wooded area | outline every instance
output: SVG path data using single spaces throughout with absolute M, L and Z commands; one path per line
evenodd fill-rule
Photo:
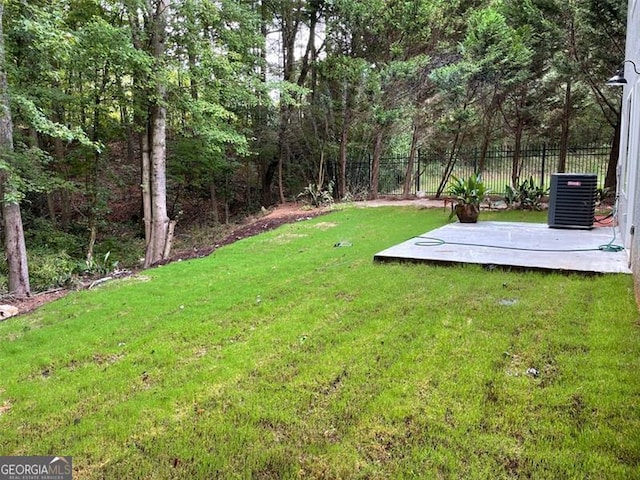
M 0 97 L 3 107 L 0 135 L 7 284 L 3 287 L 16 295 L 29 295 L 27 252 L 34 249 L 60 259 L 62 254 L 95 266 L 95 245 L 108 238 L 115 222 L 130 232 L 142 231 L 145 239 L 144 264 L 150 266 L 168 256 L 176 223 L 215 223 L 294 197 L 310 184 L 325 190 L 326 162 L 338 162 L 337 199 L 350 195 L 345 176 L 347 162 L 356 151 L 372 153 L 372 185 L 368 195 L 376 198 L 380 157 L 401 152 L 414 159 L 418 148 L 448 149 L 452 167 L 457 149 L 472 147 L 480 149 L 480 170 L 491 145 L 512 144 L 516 166 L 521 146 L 527 141 L 558 142 L 563 145 L 612 141 L 620 123 L 620 92 L 603 85 L 623 59 L 627 3 L 616 0 L 235 0 L 33 0 L 0 0 L 3 32 L 0 48 Z M 617 143 L 613 144 L 607 185 L 614 186 Z

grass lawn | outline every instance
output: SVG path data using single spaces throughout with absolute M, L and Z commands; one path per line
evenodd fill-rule
M 237 242 L 204 259 L 171 264 L 94 290 L 72 294 L 31 314 L 0 323 L 0 455 L 73 455 L 75 479 L 96 478 L 568 478 L 619 479 L 640 478 L 640 324 L 629 275 L 589 276 L 493 271 L 476 266 L 445 267 L 403 264 L 373 264 L 374 253 L 447 222 L 446 212 L 393 207 L 370 209 L 349 208 Z M 483 220 L 542 220 L 543 214 L 483 213 Z

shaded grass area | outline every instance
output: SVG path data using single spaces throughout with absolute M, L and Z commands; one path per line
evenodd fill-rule
M 93 291 L 73 294 L 34 313 L 0 324 L 0 452 L 11 455 L 30 454 L 72 455 L 78 478 L 640 478 L 640 332 L 630 276 L 587 276 L 486 271 L 476 266 L 448 267 L 372 263 L 374 253 L 445 223 L 449 212 L 395 208 L 346 209 L 313 220 L 292 224 L 220 249 L 207 258 L 168 265 Z M 483 219 L 542 220 L 542 215 L 510 212 L 483 215 Z

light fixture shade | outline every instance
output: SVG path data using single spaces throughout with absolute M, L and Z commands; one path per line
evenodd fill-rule
M 612 86 L 623 86 L 628 83 L 624 76 L 625 66 L 626 63 L 630 63 L 633 67 L 634 72 L 638 75 L 640 75 L 640 70 L 639 72 L 635 62 L 627 59 L 622 62 L 619 67 L 615 75 L 608 80 L 605 84 Z
M 627 84 L 628 83 L 624 76 L 624 64 L 619 67 L 619 68 L 615 75 L 609 79 L 606 83 L 607 85 L 612 86 L 623 86 Z

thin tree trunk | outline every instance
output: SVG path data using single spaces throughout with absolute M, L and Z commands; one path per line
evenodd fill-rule
M 379 188 L 380 165 L 382 152 L 382 144 L 384 133 L 384 128 L 380 125 L 376 131 L 374 145 L 373 157 L 372 161 L 371 184 L 370 199 L 374 200 L 378 198 Z
M 140 139 L 141 145 L 141 184 L 142 196 L 143 218 L 145 233 L 145 250 L 151 238 L 151 223 L 152 219 L 151 198 L 151 177 L 150 144 L 151 146 L 150 137 L 151 133 L 149 127 L 147 126 Z
M 522 136 L 524 129 L 520 121 L 516 127 L 514 148 L 512 160 L 512 170 L 511 179 L 513 187 L 516 187 L 519 181 L 520 173 L 521 147 L 522 149 Z
M 342 105 L 343 118 L 341 132 L 340 136 L 339 155 L 338 182 L 338 193 L 339 199 L 344 199 L 347 194 L 347 148 L 349 140 L 349 132 L 351 119 L 350 110 L 350 94 L 348 82 L 344 81 L 342 87 L 342 97 L 341 101 Z
M 281 14 L 282 63 L 283 82 L 293 82 L 295 60 L 295 42 L 300 22 L 301 10 L 301 6 L 292 2 L 282 2 L 278 4 L 282 9 Z M 281 98 L 280 115 L 280 125 L 278 139 L 279 150 L 278 163 L 278 179 L 279 199 L 280 203 L 285 203 L 284 182 L 284 172 L 285 164 L 289 162 L 290 150 L 289 139 L 287 133 L 289 126 L 291 115 L 291 107 Z M 308 63 L 308 51 L 305 55 L 306 60 Z
M 323 186 L 324 182 L 325 170 L 325 159 L 324 142 L 321 142 L 320 151 L 320 159 L 317 180 L 316 184 L 320 190 Z
M 281 204 L 285 204 L 284 185 L 284 166 L 287 161 L 288 163 L 288 149 L 287 130 L 289 118 L 288 108 L 285 104 L 281 108 L 280 120 L 279 139 L 278 171 L 278 184 L 279 200 Z
M 406 171 L 405 174 L 403 189 L 403 198 L 409 198 L 414 177 L 413 173 L 417 151 L 418 135 L 418 126 L 416 121 L 414 119 L 412 137 Z
M 569 139 L 570 121 L 572 109 L 571 110 L 572 94 L 572 83 L 570 79 L 568 79 L 566 84 L 565 101 L 563 112 L 561 134 L 560 143 L 559 158 L 557 168 L 557 173 L 564 173 L 566 170 L 566 162 L 568 150 Z
M 26 248 L 20 208 L 17 198 L 18 194 L 11 186 L 10 177 L 11 173 L 4 171 L 0 176 L 0 195 L 2 195 L 2 210 L 4 223 L 5 251 L 8 267 L 9 292 L 15 296 L 22 297 L 30 295 L 30 288 Z M 7 81 L 5 69 L 4 40 L 2 25 L 4 2 L 0 1 L 0 153 L 11 163 L 13 152 L 13 128 L 7 86 Z
M 484 131 L 483 140 L 481 148 L 480 157 L 478 161 L 478 173 L 482 173 L 485 168 L 486 158 L 491 141 L 493 128 L 493 123 L 495 116 L 496 109 L 495 108 L 495 100 L 493 100 L 489 108 L 488 117 L 485 124 Z
M 347 190 L 346 175 L 347 155 L 348 133 L 348 119 L 345 117 L 343 124 L 341 135 L 339 151 L 339 160 L 338 183 L 338 194 L 340 199 L 346 198 Z
M 218 208 L 219 210 L 219 203 L 217 198 L 216 187 L 213 181 L 210 184 L 210 196 L 213 219 L 216 224 L 220 222 L 219 213 Z
M 163 259 L 168 258 L 170 254 L 173 242 L 176 223 L 175 219 L 169 222 L 168 229 L 163 254 Z
M 87 189 L 90 199 L 90 205 L 89 224 L 90 236 L 87 254 L 87 261 L 92 261 L 93 257 L 93 251 L 96 239 L 98 220 L 99 186 L 100 154 L 97 150 L 94 154 L 93 162 L 90 166 L 89 173 L 90 177 L 87 182 Z M 108 69 L 106 65 L 102 72 L 102 81 L 100 89 L 95 93 L 94 102 L 94 113 L 92 139 L 96 144 L 99 140 L 101 131 L 100 116 L 100 108 L 102 97 L 106 89 L 108 78 Z
M 46 194 L 47 211 L 49 219 L 54 226 L 57 222 L 56 203 L 56 191 L 47 191 Z M 29 130 L 29 143 L 30 147 L 38 149 L 40 148 L 40 142 L 38 133 L 35 128 L 31 127 Z M 56 138 L 54 141 L 55 158 L 61 161 L 64 157 L 64 155 L 58 155 L 59 145 L 62 145 L 61 140 Z M 56 122 L 63 123 L 59 118 L 59 116 L 56 112 L 55 120 Z
M 454 139 L 452 147 L 447 164 L 444 171 L 439 185 L 436 194 L 435 198 L 439 199 L 445 188 L 453 171 L 457 157 L 457 154 L 463 142 L 465 136 L 464 132 L 461 132 L 461 126 L 459 123 Z
M 48 195 L 51 199 L 50 213 L 52 222 L 56 223 L 56 199 L 59 199 L 61 212 L 60 221 L 62 228 L 65 229 L 69 226 L 71 219 L 70 205 L 66 204 L 65 202 L 69 203 L 68 195 L 65 188 L 61 188 L 56 191 L 52 192 Z M 54 153 L 57 165 L 62 165 L 65 158 L 65 146 L 61 138 L 54 138 Z
M 91 263 L 93 259 L 94 255 L 94 249 L 97 236 L 97 230 L 95 225 L 93 225 L 90 229 L 90 236 L 87 251 L 86 259 L 88 263 Z
M 130 110 L 127 106 L 127 98 L 124 92 L 124 85 L 122 84 L 123 80 L 118 84 L 119 94 L 119 101 L 121 105 L 120 112 L 122 125 L 124 126 L 126 139 L 127 151 L 127 161 L 130 166 L 135 163 L 135 134 L 132 122 L 129 114 Z

